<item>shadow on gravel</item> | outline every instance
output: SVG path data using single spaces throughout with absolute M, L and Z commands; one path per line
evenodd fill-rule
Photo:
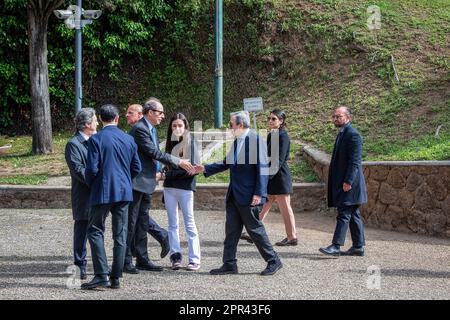
M 433 271 L 421 269 L 381 269 L 381 276 L 396 277 L 420 278 L 441 279 L 439 278 L 446 279 L 450 279 L 450 272 L 444 271 Z M 347 270 L 348 272 L 359 273 L 367 273 L 360 270 Z
M 57 261 L 67 261 L 69 262 L 73 260 L 73 256 L 0 256 L 0 262 L 25 262 L 42 261 L 46 261 L 50 262 Z
M 69 265 L 65 263 L 55 262 L 50 261 L 47 263 L 30 263 L 18 264 L 0 265 L 0 278 L 59 278 L 63 277 L 66 278 L 69 276 L 66 272 L 67 268 Z
M 15 288 L 25 288 L 52 289 L 67 289 L 66 285 L 64 284 L 58 284 L 38 283 L 19 283 L 1 282 L 0 284 L 0 288 L 6 288 L 10 289 Z

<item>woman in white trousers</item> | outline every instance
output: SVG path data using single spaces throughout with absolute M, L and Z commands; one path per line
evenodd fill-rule
M 183 215 L 184 222 L 188 243 L 188 253 L 189 261 L 186 269 L 190 271 L 195 271 L 199 269 L 201 256 L 200 251 L 200 241 L 194 217 L 194 193 L 196 189 L 195 175 L 191 175 L 182 168 L 175 169 L 169 166 L 157 177 L 164 180 L 164 201 L 168 216 L 168 226 L 170 249 L 170 258 L 173 270 L 177 270 L 181 268 L 182 264 L 182 257 L 179 233 L 179 219 L 178 210 L 179 206 Z M 185 116 L 181 113 L 176 113 L 171 119 L 169 124 L 166 143 L 166 152 L 180 158 L 189 159 L 192 164 L 199 163 L 196 145 L 195 141 L 190 137 L 189 130 L 189 124 Z

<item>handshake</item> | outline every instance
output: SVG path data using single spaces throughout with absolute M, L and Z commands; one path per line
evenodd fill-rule
M 179 165 L 179 166 L 188 172 L 189 175 L 193 175 L 198 174 L 204 172 L 205 169 L 203 165 L 199 164 L 200 165 L 192 165 L 189 161 L 183 160 L 182 159 Z
M 197 174 L 202 173 L 205 171 L 205 167 L 202 165 L 201 164 L 197 165 L 192 165 L 189 161 L 185 160 L 181 160 L 179 164 L 179 168 L 180 167 L 187 171 L 188 174 L 192 176 Z M 157 181 L 166 179 L 164 173 L 162 173 L 158 172 L 156 175 L 156 179 Z

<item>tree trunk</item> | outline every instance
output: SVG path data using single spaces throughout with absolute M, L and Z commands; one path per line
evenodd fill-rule
M 28 12 L 28 26 L 29 48 L 29 63 L 31 90 L 32 124 L 32 154 L 47 154 L 53 152 L 52 135 L 52 130 L 50 106 L 48 70 L 47 51 L 47 31 L 48 15 L 41 11 L 34 8 L 29 4 L 27 8 Z

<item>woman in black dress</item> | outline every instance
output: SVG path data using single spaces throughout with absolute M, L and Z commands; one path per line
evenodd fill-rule
M 296 235 L 295 220 L 292 208 L 290 202 L 290 194 L 293 192 L 292 185 L 291 173 L 288 166 L 288 162 L 290 154 L 290 140 L 286 130 L 285 113 L 278 109 L 273 110 L 268 118 L 268 126 L 271 131 L 268 136 L 267 140 L 268 148 L 268 154 L 271 160 L 270 167 L 270 179 L 268 185 L 268 200 L 265 204 L 260 214 L 260 220 L 263 221 L 265 217 L 270 210 L 273 202 L 277 202 L 284 221 L 287 237 L 275 244 L 279 246 L 294 246 L 298 244 Z M 278 159 L 271 155 L 271 150 L 278 150 Z M 251 238 L 246 234 L 242 234 L 241 238 L 251 242 Z

